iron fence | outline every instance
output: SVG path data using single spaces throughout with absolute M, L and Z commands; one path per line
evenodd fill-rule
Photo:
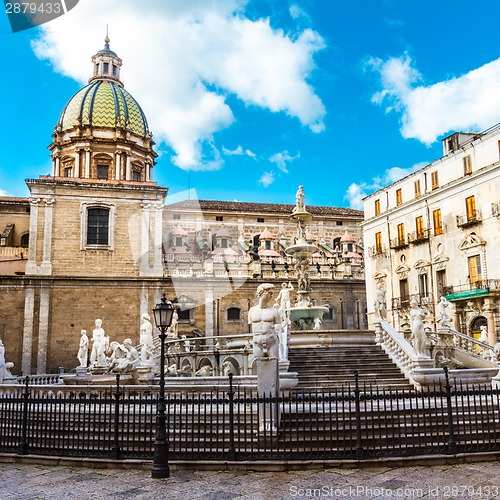
M 188 460 L 332 459 L 491 451 L 500 449 L 500 391 L 492 388 L 465 386 L 450 386 L 446 371 L 446 383 L 423 391 L 405 390 L 388 390 L 373 385 L 359 383 L 355 372 L 352 382 L 335 391 L 293 392 L 278 398 L 259 396 L 255 391 L 235 386 L 229 376 L 229 388 L 211 392 L 167 393 L 167 427 L 170 459 Z M 156 391 L 138 391 L 132 387 L 122 388 L 119 383 L 109 389 L 61 394 L 31 386 L 27 377 L 21 391 L 3 391 L 0 397 L 0 451 L 12 453 L 69 456 L 152 459 L 155 429 Z

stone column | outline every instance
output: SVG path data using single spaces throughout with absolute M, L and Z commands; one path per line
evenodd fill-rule
M 127 152 L 126 155 L 126 180 L 129 181 L 130 181 L 132 176 L 131 171 L 131 154 Z
M 39 327 L 38 334 L 37 366 L 37 374 L 43 374 L 47 373 L 47 360 L 48 340 L 49 318 L 50 294 L 50 290 L 45 284 L 40 291 Z
M 86 153 L 85 160 L 85 178 L 90 178 L 90 174 L 91 156 L 91 151 L 90 149 L 86 149 L 85 152 Z
M 150 180 L 150 165 L 151 164 L 147 163 L 145 165 L 145 171 L 146 179 L 145 177 L 146 182 L 149 182 Z
M 36 274 L 36 270 L 37 266 L 36 261 L 37 257 L 36 253 L 38 234 L 38 224 L 39 204 L 42 198 L 31 197 L 30 200 L 30 217 L 29 238 L 28 261 L 26 267 L 26 274 Z
M 34 321 L 34 313 L 35 291 L 33 286 L 28 285 L 25 290 L 24 326 L 23 328 L 22 349 L 22 359 L 21 368 L 23 375 L 27 375 L 31 374 L 32 350 L 33 331 Z
M 487 322 L 488 338 L 488 343 L 493 346 L 497 343 L 497 338 L 495 322 L 494 318 L 494 314 L 495 304 L 493 298 L 487 297 L 485 300 L 484 311 L 486 315 Z
M 147 202 L 143 202 L 141 205 L 141 217 L 140 256 L 139 267 L 140 265 L 140 275 L 149 275 L 149 252 L 150 246 L 149 235 L 150 211 L 151 203 Z
M 213 305 L 214 301 L 214 295 L 212 286 L 207 283 L 207 287 L 205 291 L 205 325 L 206 331 L 207 345 L 213 345 L 213 341 L 214 329 L 214 309 Z
M 120 180 L 121 178 L 121 154 L 120 152 L 116 152 L 115 155 L 115 180 Z
M 461 333 L 461 325 L 460 320 L 461 310 L 455 303 L 454 305 L 454 309 L 453 313 L 452 326 L 453 330 L 457 331 Z
M 154 245 L 154 267 L 153 272 L 159 276 L 163 276 L 162 248 L 163 230 L 162 232 L 163 220 L 163 202 L 159 202 L 154 205 L 155 212 Z
M 51 255 L 52 227 L 53 219 L 53 205 L 55 202 L 55 198 L 44 198 L 45 206 L 44 229 L 43 254 L 42 261 L 40 269 L 40 274 L 52 274 Z
M 80 149 L 76 149 L 75 152 L 75 166 L 73 176 L 75 178 L 79 178 L 80 174 Z

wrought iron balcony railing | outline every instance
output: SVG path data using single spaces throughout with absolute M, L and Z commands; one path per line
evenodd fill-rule
M 456 216 L 457 227 L 467 227 L 473 225 L 478 224 L 482 222 L 482 216 L 480 210 L 475 210 L 470 213 L 463 215 Z
M 399 238 L 391 239 L 390 242 L 390 248 L 393 249 L 398 249 L 406 247 L 409 245 L 408 240 L 404 235 L 403 237 Z
M 416 244 L 424 242 L 428 240 L 430 235 L 430 230 L 429 229 L 425 229 L 421 231 L 416 231 L 412 233 L 408 233 L 407 238 L 408 243 L 412 244 Z

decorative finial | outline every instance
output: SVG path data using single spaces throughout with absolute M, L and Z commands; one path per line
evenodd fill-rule
M 106 30 L 105 45 L 105 49 L 108 50 L 109 50 L 109 44 L 110 40 L 108 34 L 108 23 L 106 26 Z

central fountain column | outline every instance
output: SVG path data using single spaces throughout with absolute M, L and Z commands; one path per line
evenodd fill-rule
M 306 231 L 307 225 L 314 217 L 306 210 L 304 199 L 303 186 L 299 186 L 296 196 L 296 204 L 290 216 L 291 219 L 296 221 L 297 227 L 297 234 L 294 244 L 288 247 L 285 251 L 287 255 L 295 259 L 294 265 L 297 275 L 298 286 L 296 303 L 290 308 L 289 313 L 290 320 L 295 322 L 296 330 L 309 330 L 313 329 L 315 319 L 320 318 L 328 311 L 327 307 L 314 305 L 311 296 L 309 270 L 311 263 L 312 255 L 320 249 L 317 246 L 308 242 L 306 236 Z

